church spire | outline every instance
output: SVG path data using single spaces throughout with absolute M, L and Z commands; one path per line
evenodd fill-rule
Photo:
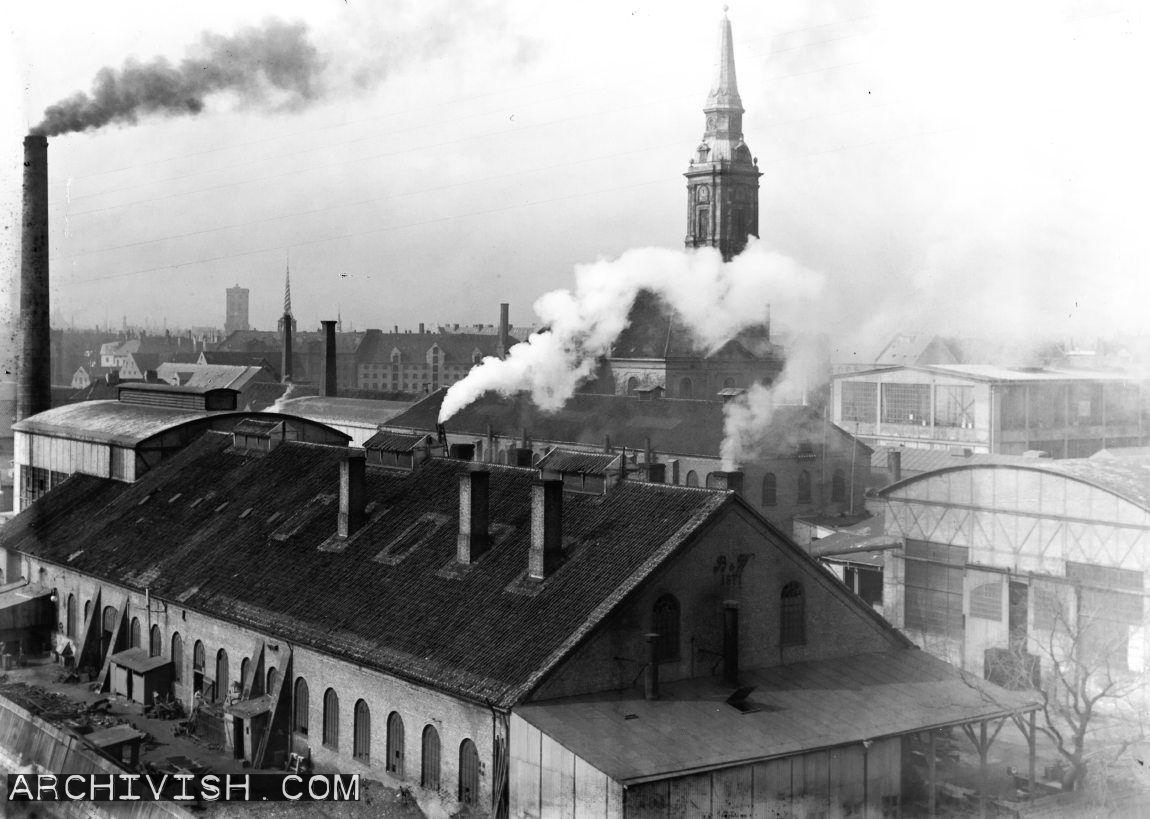
M 727 261 L 743 250 L 750 235 L 758 235 L 758 191 L 760 172 L 749 148 L 743 140 L 742 123 L 743 109 L 737 85 L 731 24 L 725 13 L 719 25 L 719 48 L 714 81 L 705 105 L 705 131 L 686 172 L 688 195 L 688 222 L 685 243 L 687 247 L 716 247 Z
M 292 316 L 291 303 L 290 276 L 290 262 L 287 262 L 285 269 L 285 280 L 284 303 L 284 316 Z
M 736 109 L 741 113 L 743 110 L 737 86 L 737 82 L 731 25 L 725 13 L 728 7 L 724 6 L 724 14 L 719 26 L 719 50 L 714 83 L 707 99 L 705 110 L 725 108 Z

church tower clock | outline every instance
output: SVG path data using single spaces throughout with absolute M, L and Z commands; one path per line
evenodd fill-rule
M 715 80 L 705 105 L 705 131 L 687 170 L 688 218 L 685 244 L 687 248 L 709 246 L 718 248 L 724 260 L 729 260 L 743 250 L 750 235 L 758 235 L 758 192 L 760 172 L 743 138 L 742 127 L 743 109 L 737 87 L 730 20 L 725 15 L 720 23 L 719 54 Z

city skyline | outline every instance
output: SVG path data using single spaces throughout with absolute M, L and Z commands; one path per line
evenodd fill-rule
M 138 28 L 117 26 L 116 15 L 65 4 L 72 24 L 59 28 L 50 13 L 24 12 L 10 33 L 22 105 L 9 111 L 5 157 L 17 155 L 19 134 L 36 124 L 44 107 L 88 87 L 98 68 L 161 56 L 177 62 L 206 30 L 227 36 L 274 13 L 286 22 L 302 21 L 323 60 L 327 96 L 292 111 L 245 109 L 223 94 L 194 117 L 144 116 L 135 124 L 51 138 L 52 310 L 88 327 L 125 314 L 131 323 L 217 324 L 223 290 L 237 281 L 252 291 L 252 325 L 275 326 L 286 257 L 291 256 L 299 318 L 305 326 L 338 312 L 355 327 L 486 321 L 502 300 L 525 322 L 538 295 L 571 284 L 573 266 L 645 246 L 682 246 L 686 161 L 697 142 L 715 55 L 716 4 L 538 11 L 521 3 L 478 6 L 405 6 L 385 21 L 364 10 L 304 5 L 207 6 L 144 16 Z M 1142 169 L 1139 114 L 1115 103 L 1137 75 L 1138 13 L 1095 4 L 1025 5 L 989 18 L 989 4 L 944 14 L 879 2 L 856 8 L 792 3 L 762 11 L 749 5 L 731 8 L 747 138 L 763 170 L 760 226 L 764 243 L 827 280 L 812 325 L 926 323 L 941 329 L 1001 330 L 1006 323 L 1064 336 L 1136 330 L 1147 285 L 1133 277 L 1145 257 L 1132 206 Z M 4 203 L 18 206 L 17 161 L 5 161 Z

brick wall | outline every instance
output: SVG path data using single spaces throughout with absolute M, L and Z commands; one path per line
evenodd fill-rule
M 635 597 L 557 668 L 532 698 L 543 699 L 641 685 L 646 656 L 645 633 L 653 629 L 653 606 L 661 594 L 672 593 L 680 603 L 680 660 L 660 665 L 660 678 L 670 680 L 721 673 L 723 600 L 732 599 L 739 601 L 740 667 L 753 668 L 889 649 L 903 645 L 896 636 L 865 610 L 865 606 L 827 572 L 802 557 L 746 513 L 738 511 L 704 531 L 699 542 L 650 579 Z M 804 585 L 806 645 L 780 648 L 779 600 L 783 585 L 794 580 Z

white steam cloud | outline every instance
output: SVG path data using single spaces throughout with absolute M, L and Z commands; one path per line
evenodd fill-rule
M 764 323 L 769 311 L 784 322 L 822 290 L 823 276 L 808 270 L 752 239 L 745 252 L 725 263 L 716 249 L 689 251 L 649 248 L 629 250 L 616 260 L 604 260 L 576 267 L 574 291 L 560 290 L 543 295 L 533 306 L 546 329 L 511 348 L 505 360 L 489 357 L 447 391 L 438 419 L 443 422 L 487 392 L 494 391 L 506 396 L 528 390 L 535 404 L 545 410 L 559 410 L 582 382 L 594 373 L 599 359 L 606 354 L 627 324 L 629 310 L 640 290 L 649 290 L 660 296 L 677 313 L 700 346 L 713 350 L 742 330 Z

